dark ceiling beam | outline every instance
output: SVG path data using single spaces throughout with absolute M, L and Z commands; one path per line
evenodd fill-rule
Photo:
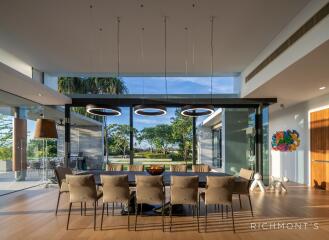
M 142 104 L 153 105 L 163 105 L 167 107 L 181 107 L 185 105 L 204 105 L 211 104 L 216 107 L 239 108 L 256 107 L 260 105 L 267 106 L 273 104 L 277 102 L 277 98 L 239 98 L 234 95 L 225 95 L 215 94 L 217 95 L 201 94 L 196 95 L 188 94 L 183 94 L 179 95 L 175 94 L 165 95 L 156 95 L 158 94 L 150 95 L 132 95 L 113 95 L 101 94 L 97 95 L 91 94 L 74 94 L 72 95 L 68 95 L 72 98 L 72 102 L 71 106 L 85 106 L 88 104 L 95 104 L 103 106 L 109 106 L 128 107 Z

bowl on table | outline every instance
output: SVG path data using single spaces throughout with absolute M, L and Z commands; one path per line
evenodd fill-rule
M 153 166 L 151 167 L 147 167 L 146 170 L 150 175 L 161 175 L 163 173 L 165 169 L 162 167 L 157 166 Z

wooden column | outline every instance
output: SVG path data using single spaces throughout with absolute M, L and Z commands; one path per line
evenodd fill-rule
M 27 168 L 27 157 L 26 153 L 27 131 L 27 120 L 25 119 L 21 119 L 17 117 L 15 117 L 13 121 L 13 164 L 13 171 L 15 171 L 15 174 L 16 180 L 25 180 L 25 172 Z

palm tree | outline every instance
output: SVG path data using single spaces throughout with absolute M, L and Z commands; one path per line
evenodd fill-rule
M 115 95 L 120 94 L 125 94 L 129 92 L 124 82 L 120 78 L 112 77 L 98 77 L 100 78 L 92 77 L 87 78 L 73 77 L 60 77 L 58 80 L 58 92 L 65 94 L 72 94 L 76 93 L 83 94 L 111 94 Z M 95 115 L 88 114 L 84 108 L 80 107 L 72 107 L 73 111 L 99 121 L 103 121 L 103 118 Z

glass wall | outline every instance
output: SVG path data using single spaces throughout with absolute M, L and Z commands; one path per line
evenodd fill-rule
M 263 180 L 264 184 L 268 184 L 269 182 L 269 156 L 270 152 L 269 145 L 270 147 L 269 140 L 269 107 L 265 107 L 263 110 L 262 117 L 263 115 L 263 149 L 262 153 L 263 153 L 262 159 L 263 163 Z
M 40 117 L 41 114 L 45 114 L 45 110 L 43 106 L 2 91 L 0 91 L 0 195 L 6 194 L 15 191 L 31 187 L 45 182 L 52 181 L 54 176 L 53 171 L 54 167 L 60 164 L 60 160 L 57 157 L 57 140 L 46 140 L 34 139 L 35 120 Z
M 238 175 L 240 168 L 246 168 L 250 169 L 255 170 L 256 165 L 255 138 L 256 134 L 255 127 L 255 109 L 226 108 L 223 112 L 223 122 L 224 130 L 223 137 L 224 141 L 223 142 L 224 168 L 226 173 Z

